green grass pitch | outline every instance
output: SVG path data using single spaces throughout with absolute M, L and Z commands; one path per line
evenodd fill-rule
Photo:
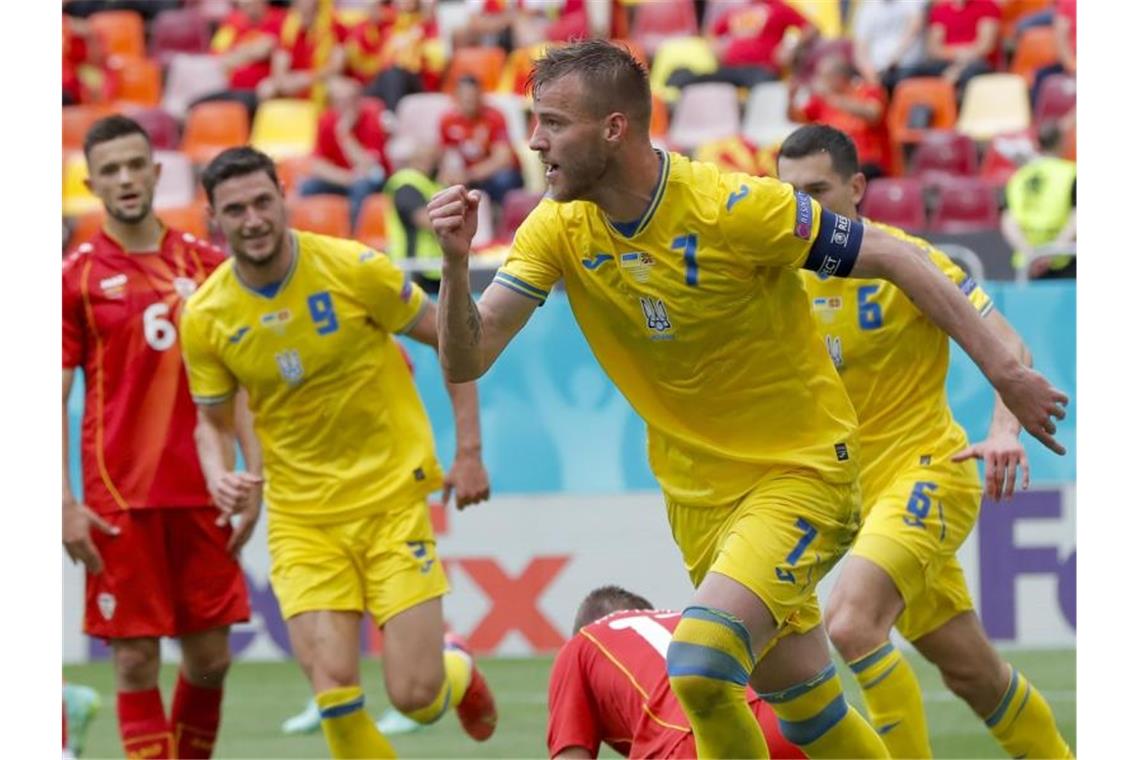
M 545 757 L 545 695 L 551 657 L 484 659 L 479 662 L 496 696 L 499 709 L 499 727 L 490 741 L 479 745 L 466 738 L 453 716 L 446 716 L 439 724 L 414 734 L 394 737 L 393 742 L 401 757 L 466 758 Z M 281 721 L 302 709 L 309 695 L 298 666 L 291 662 L 239 663 L 231 669 L 227 685 L 221 734 L 215 758 L 309 758 L 328 757 L 321 735 L 285 736 L 280 731 Z M 943 687 L 934 669 L 912 654 L 925 696 L 935 757 L 972 758 L 998 758 L 1004 756 L 978 719 Z M 1069 650 L 1015 650 L 1004 654 L 1050 700 L 1063 734 L 1076 751 L 1075 651 Z M 113 678 L 109 663 L 65 666 L 64 678 L 96 688 L 104 705 L 90 727 L 84 758 L 122 757 L 114 712 Z M 379 666 L 373 661 L 365 664 L 364 678 L 370 712 L 377 717 L 386 705 Z M 175 673 L 173 666 L 163 666 L 162 682 L 169 709 L 169 696 Z M 857 689 L 843 668 L 847 693 L 858 703 Z M 607 749 L 602 756 L 614 756 Z

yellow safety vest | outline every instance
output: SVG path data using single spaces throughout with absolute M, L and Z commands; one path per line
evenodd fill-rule
M 1034 246 L 1044 245 L 1055 239 L 1068 223 L 1073 208 L 1072 199 L 1073 184 L 1076 179 L 1076 163 L 1064 159 L 1046 156 L 1034 160 L 1019 169 L 1009 181 L 1006 187 L 1006 198 L 1009 210 L 1029 243 Z M 1062 256 L 1053 260 L 1053 268 L 1061 268 L 1067 264 L 1070 258 Z M 1025 252 L 1014 252 L 1014 267 L 1018 267 L 1025 259 Z
M 420 192 L 428 200 L 442 188 L 418 170 L 406 168 L 394 173 L 385 184 L 383 192 L 391 197 L 392 201 L 387 207 L 386 229 L 388 255 L 395 262 L 408 258 L 408 242 L 407 235 L 396 208 L 395 198 L 398 190 L 406 186 L 411 186 Z M 442 260 L 443 255 L 442 250 L 434 234 L 429 230 L 417 230 L 415 234 L 415 258 L 419 260 Z M 441 273 L 437 270 L 421 272 L 425 278 L 440 280 Z

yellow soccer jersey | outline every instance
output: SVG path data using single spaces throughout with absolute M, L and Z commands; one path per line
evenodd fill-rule
M 949 358 L 949 337 L 914 305 L 902 291 L 886 281 L 831 278 L 821 280 L 815 273 L 803 272 L 803 278 L 819 328 L 858 415 L 862 455 L 861 482 L 865 501 L 869 503 L 893 480 L 895 471 L 945 462 L 968 444 L 965 432 L 953 419 L 945 389 Z M 918 246 L 961 289 L 984 317 L 993 307 L 991 299 L 980 286 L 943 253 L 926 241 L 886 225 L 873 223 L 888 234 Z
M 187 303 L 181 319 L 182 341 L 191 391 L 199 404 L 229 398 L 240 385 L 248 390 L 256 431 L 264 452 L 267 503 L 271 511 L 317 520 L 340 521 L 402 505 L 442 485 L 429 422 L 402 354 L 391 334 L 410 328 L 425 307 L 425 294 L 385 257 L 355 242 L 301 232 L 291 232 L 297 244 L 292 271 L 271 297 L 251 289 L 240 281 L 230 260 L 221 265 Z
M 809 303 L 795 269 L 806 262 L 825 218 L 816 202 L 775 180 L 722 172 L 711 164 L 693 162 L 677 154 L 663 154 L 661 180 L 643 218 L 627 225 L 613 225 L 594 203 L 543 201 L 517 231 L 511 253 L 494 282 L 542 302 L 557 280 L 563 280 L 574 314 L 600 364 L 649 427 L 649 461 L 665 493 L 677 503 L 722 504 L 738 499 L 774 468 L 811 469 L 830 482 L 850 482 L 857 477 L 856 418 L 811 317 Z M 847 244 L 848 220 L 838 217 L 843 228 L 827 233 Z

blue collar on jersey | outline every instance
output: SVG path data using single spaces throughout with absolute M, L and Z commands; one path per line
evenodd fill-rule
M 624 237 L 631 238 L 637 235 L 647 227 L 660 203 L 665 191 L 670 161 L 668 153 L 654 149 L 659 159 L 659 171 L 656 185 L 649 204 L 641 216 L 630 222 L 617 222 L 607 218 L 607 221 L 614 230 Z
M 300 251 L 300 246 L 293 231 L 288 230 L 289 241 L 294 255 L 288 271 L 282 280 L 259 287 L 251 286 L 244 282 L 235 267 L 233 271 L 238 283 L 247 290 L 268 299 L 274 298 L 288 283 L 297 267 Z

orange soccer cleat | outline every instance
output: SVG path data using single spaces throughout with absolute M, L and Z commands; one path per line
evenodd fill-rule
M 471 679 L 463 699 L 455 707 L 456 714 L 465 732 L 476 741 L 486 741 L 493 734 L 497 724 L 497 712 L 493 696 L 485 679 L 476 665 L 466 642 L 456 634 L 448 633 L 445 637 L 445 648 L 460 650 L 471 659 Z

